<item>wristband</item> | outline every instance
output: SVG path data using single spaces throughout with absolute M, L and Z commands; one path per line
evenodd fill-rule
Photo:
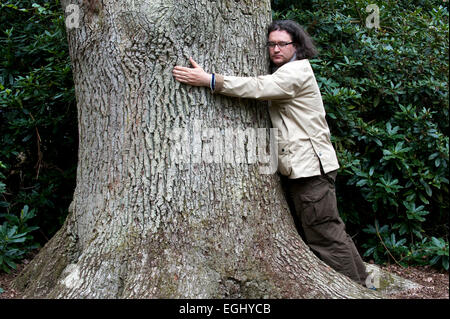
M 213 93 L 215 89 L 215 83 L 216 85 L 215 80 L 215 75 L 213 72 L 211 77 L 210 88 Z

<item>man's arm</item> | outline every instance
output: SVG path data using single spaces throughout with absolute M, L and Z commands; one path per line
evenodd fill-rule
M 216 84 L 214 90 L 214 92 L 230 96 L 267 100 L 272 100 L 292 98 L 298 94 L 298 91 L 305 78 L 309 75 L 305 74 L 301 75 L 297 69 L 291 67 L 279 68 L 276 73 L 269 75 L 265 75 L 254 77 L 242 77 L 215 75 Z M 174 78 L 179 82 L 195 86 L 202 86 L 211 87 L 212 74 L 206 72 L 191 58 L 189 59 L 194 68 L 188 68 L 180 66 L 176 66 L 173 71 Z

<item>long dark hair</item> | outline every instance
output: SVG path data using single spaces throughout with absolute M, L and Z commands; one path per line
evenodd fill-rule
M 318 54 L 317 50 L 314 44 L 312 39 L 306 31 L 297 23 L 291 20 L 277 20 L 272 22 L 268 29 L 267 35 L 274 31 L 285 31 L 289 33 L 296 47 L 296 56 L 297 60 L 308 59 L 312 58 Z

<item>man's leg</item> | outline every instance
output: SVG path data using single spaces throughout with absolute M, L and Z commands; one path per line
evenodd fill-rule
M 290 180 L 290 190 L 292 194 L 296 212 L 301 222 L 306 239 L 307 244 L 316 255 L 335 270 L 349 277 L 355 281 L 364 285 L 367 274 L 365 266 L 351 238 L 345 231 L 345 225 L 340 217 L 338 212 L 334 184 L 336 176 L 336 171 L 319 176 Z

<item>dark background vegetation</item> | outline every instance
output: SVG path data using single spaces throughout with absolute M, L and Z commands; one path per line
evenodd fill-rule
M 373 260 L 377 263 L 397 263 L 403 265 L 431 265 L 448 271 L 449 149 L 448 53 L 448 2 L 433 0 L 400 1 L 314 0 L 302 1 L 274 0 L 272 6 L 274 19 L 291 19 L 301 23 L 316 42 L 320 54 L 311 62 L 322 93 L 329 123 L 341 166 L 337 182 L 340 212 L 365 261 Z M 64 17 L 59 1 L 2 1 L 0 8 L 0 271 L 10 271 L 27 253 L 45 244 L 61 226 L 65 219 L 75 186 L 78 139 L 76 104 L 65 30 Z M 380 29 L 368 28 L 366 6 L 376 3 L 380 9 Z

